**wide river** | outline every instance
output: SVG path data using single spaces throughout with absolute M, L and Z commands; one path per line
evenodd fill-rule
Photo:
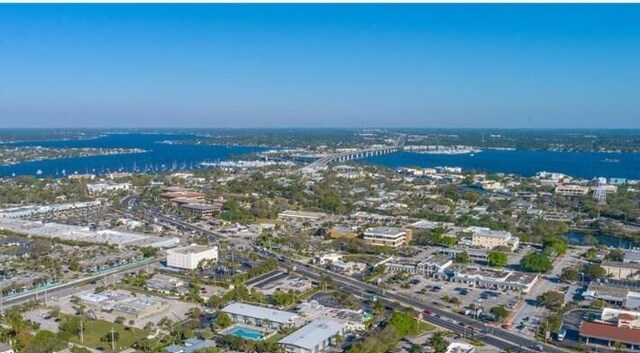
M 433 167 L 440 166 L 461 167 L 465 170 L 474 170 L 492 172 L 514 173 L 525 176 L 532 176 L 541 171 L 560 172 L 576 177 L 590 179 L 596 177 L 615 177 L 631 179 L 640 179 L 640 153 L 600 153 L 578 152 L 559 152 L 516 150 L 486 150 L 480 153 L 470 154 L 449 155 L 443 154 L 422 154 L 406 152 L 401 152 L 368 158 L 366 162 L 394 168 L 401 167 Z
M 161 143 L 162 141 L 192 139 L 197 136 L 185 134 L 153 134 L 134 133 L 130 134 L 111 134 L 93 139 L 79 140 L 51 141 L 21 142 L 8 145 L 27 146 L 58 147 L 80 148 L 84 147 L 103 148 L 138 148 L 148 151 L 141 153 L 70 158 L 27 162 L 6 166 L 0 166 L 0 176 L 23 175 L 35 175 L 40 171 L 42 176 L 63 176 L 63 170 L 66 175 L 74 173 L 95 173 L 99 174 L 120 171 L 145 170 L 163 170 L 187 168 L 199 168 L 198 163 L 205 161 L 211 161 L 226 160 L 233 156 L 245 155 L 265 150 L 257 147 L 246 147 L 206 145 L 178 144 Z
M 0 166 L 0 176 L 23 175 L 35 175 L 40 171 L 42 176 L 62 176 L 64 171 L 67 175 L 73 173 L 104 173 L 118 171 L 132 171 L 135 165 L 137 170 L 162 170 L 198 167 L 198 163 L 205 161 L 227 160 L 232 156 L 244 155 L 264 150 L 257 147 L 222 146 L 160 143 L 167 140 L 191 139 L 197 137 L 189 134 L 154 134 L 132 133 L 130 134 L 111 134 L 93 139 L 79 140 L 23 142 L 11 144 L 21 146 L 121 148 L 137 148 L 147 150 L 147 153 L 73 158 L 28 162 L 7 166 Z M 640 154 L 624 153 L 600 153 L 566 152 L 488 150 L 478 153 L 461 155 L 423 154 L 402 152 L 365 159 L 363 162 L 393 167 L 427 167 L 442 166 L 461 167 L 465 170 L 512 173 L 529 177 L 542 170 L 564 173 L 581 178 L 608 177 L 616 177 L 632 179 L 640 179 Z

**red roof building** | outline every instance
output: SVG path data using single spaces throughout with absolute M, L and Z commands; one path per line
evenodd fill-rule
M 640 346 L 640 329 L 634 329 L 623 327 L 619 327 L 616 325 L 598 322 L 589 322 L 583 321 L 580 327 L 580 336 L 586 338 L 588 343 L 589 338 L 597 339 L 612 342 L 618 342 L 636 346 Z

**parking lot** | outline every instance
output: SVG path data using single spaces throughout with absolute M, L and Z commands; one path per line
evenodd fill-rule
M 441 281 L 419 275 L 415 275 L 410 278 L 411 287 L 407 289 L 399 286 L 392 287 L 398 291 L 411 296 L 419 298 L 430 304 L 442 305 L 458 312 L 463 311 L 472 304 L 477 308 L 481 308 L 483 312 L 488 312 L 492 307 L 504 305 L 518 295 L 513 292 L 506 292 L 481 288 L 475 288 L 459 283 L 445 281 Z M 459 305 L 444 302 L 442 297 L 457 298 L 461 301 Z

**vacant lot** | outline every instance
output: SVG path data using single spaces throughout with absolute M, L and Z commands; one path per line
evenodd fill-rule
M 105 352 L 119 352 L 131 346 L 135 341 L 148 336 L 148 332 L 140 329 L 132 329 L 126 328 L 122 325 L 115 324 L 102 320 L 85 321 L 84 340 L 84 346 L 102 350 Z M 111 344 L 102 338 L 105 338 L 110 334 L 112 327 L 119 337 L 115 344 L 115 350 L 111 350 Z M 80 339 L 77 337 L 70 339 L 74 342 L 80 344 Z

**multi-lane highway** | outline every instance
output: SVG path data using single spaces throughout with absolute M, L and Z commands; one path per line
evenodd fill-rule
M 427 309 L 431 310 L 435 315 L 424 315 L 424 320 L 462 335 L 468 335 L 473 332 L 475 338 L 486 343 L 504 350 L 509 349 L 514 352 L 532 352 L 541 351 L 555 353 L 562 353 L 563 351 L 555 347 L 538 342 L 515 334 L 503 329 L 496 327 L 487 328 L 479 322 L 471 318 L 434 307 L 414 298 L 388 291 L 382 296 L 378 287 L 365 283 L 353 278 L 345 276 L 285 257 L 280 256 L 284 261 L 296 266 L 295 271 L 307 277 L 318 280 L 321 274 L 332 279 L 339 289 L 357 295 L 362 295 L 362 293 L 374 294 L 378 296 L 379 300 L 386 300 L 414 308 L 421 311 Z
M 564 353 L 556 347 L 533 340 L 516 334 L 498 327 L 488 328 L 481 323 L 471 318 L 434 307 L 414 298 L 404 295 L 389 291 L 382 296 L 378 287 L 347 276 L 342 275 L 278 254 L 270 253 L 270 255 L 279 258 L 284 267 L 295 267 L 295 272 L 318 281 L 321 275 L 331 278 L 333 282 L 337 284 L 339 289 L 357 295 L 362 295 L 366 293 L 370 295 L 377 295 L 379 299 L 389 302 L 397 302 L 402 305 L 412 307 L 420 311 L 427 309 L 431 310 L 435 315 L 425 315 L 423 320 L 436 325 L 448 329 L 461 335 L 468 335 L 473 333 L 475 338 L 485 343 L 505 350 L 509 349 L 513 352 L 536 352 L 541 351 L 553 353 Z M 146 206 L 142 205 L 137 197 L 131 196 L 123 200 L 123 204 L 127 209 L 144 208 L 146 214 L 168 224 L 185 228 L 195 232 L 208 235 L 219 240 L 220 235 L 204 228 L 164 215 Z
M 106 277 L 119 274 L 123 272 L 137 270 L 159 262 L 159 260 L 155 258 L 149 258 L 138 262 L 117 267 L 102 272 L 63 283 L 46 288 L 43 288 L 28 292 L 19 294 L 9 297 L 2 298 L 2 306 L 5 308 L 33 299 L 46 296 L 50 298 L 64 296 L 73 294 L 77 291 L 77 287 L 100 280 Z

